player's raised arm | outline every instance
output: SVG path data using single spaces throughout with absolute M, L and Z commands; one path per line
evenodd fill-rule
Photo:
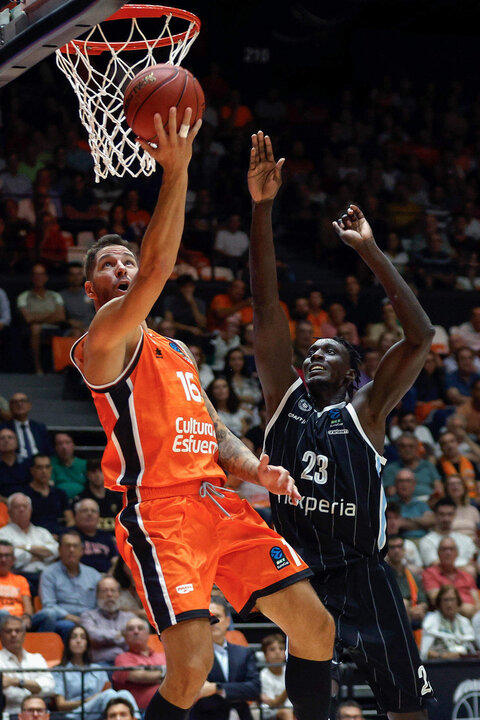
M 268 416 L 272 415 L 289 386 L 298 376 L 292 366 L 292 349 L 288 323 L 279 301 L 275 254 L 272 227 L 272 212 L 273 202 L 281 185 L 281 169 L 284 162 L 283 158 L 275 162 L 270 138 L 260 131 L 252 136 L 252 144 L 248 174 L 248 186 L 252 201 L 252 217 L 249 260 L 250 264 L 250 278 L 254 312 L 254 343 L 256 364 L 265 398 Z
M 333 225 L 343 242 L 355 249 L 370 268 L 383 287 L 392 304 L 406 336 L 388 351 L 382 359 L 376 372 L 374 381 L 358 392 L 353 401 L 361 420 L 371 427 L 377 423 L 383 425 L 385 418 L 412 385 L 420 372 L 430 348 L 434 330 L 430 321 L 411 289 L 376 244 L 372 231 L 361 210 L 355 205 L 350 205 L 345 215 Z
M 200 120 L 190 130 L 191 109 L 186 109 L 180 130 L 176 132 L 176 108 L 171 108 L 169 114 L 169 133 L 164 130 L 160 114 L 155 114 L 155 126 L 157 134 L 157 148 L 139 139 L 139 144 L 163 167 L 163 176 L 157 204 L 142 242 L 139 268 L 126 293 L 102 305 L 92 323 L 87 341 L 89 353 L 96 350 L 102 353 L 116 347 L 145 320 L 151 308 L 161 292 L 174 267 L 184 227 L 185 203 L 188 179 L 188 167 L 192 154 L 192 144 L 200 126 Z M 94 285 L 87 282 L 86 290 L 98 306 Z

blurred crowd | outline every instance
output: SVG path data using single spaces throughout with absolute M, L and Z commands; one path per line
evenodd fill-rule
M 212 64 L 209 74 L 200 79 L 208 100 L 191 167 L 185 231 L 174 275 L 147 322 L 152 329 L 188 344 L 197 361 L 202 384 L 224 423 L 258 455 L 262 452 L 265 423 L 264 407 L 253 354 L 253 312 L 248 288 L 249 200 L 245 182 L 251 131 L 261 128 L 271 135 L 277 154 L 285 155 L 284 182 L 273 221 L 281 255 L 308 258 L 312 266 L 312 281 L 296 284 L 294 262 L 278 262 L 279 288 L 292 339 L 292 362 L 301 376 L 304 357 L 314 338 L 342 336 L 358 348 L 363 358 L 360 386 L 372 380 L 385 352 L 404 335 L 390 303 L 380 297 L 366 268 L 350 258 L 348 268 L 331 225 L 353 199 L 362 207 L 384 252 L 418 292 L 444 291 L 452 301 L 480 287 L 480 100 L 461 85 L 413 87 L 411 82 L 389 80 L 368 92 L 346 87 L 333 99 L 312 96 L 308 102 L 273 88 L 260 99 L 247 101 Z M 91 156 L 73 105 L 59 104 L 55 89 L 56 80 L 48 66 L 40 66 L 41 82 L 12 83 L 3 91 L 0 172 L 0 263 L 5 290 L 0 288 L 0 371 L 42 373 L 68 370 L 68 349 L 87 329 L 94 310 L 83 290 L 82 255 L 92 242 L 106 233 L 118 233 L 138 251 L 156 199 L 157 180 L 144 178 L 93 183 Z M 436 325 L 431 351 L 417 381 L 390 416 L 385 451 L 388 461 L 383 478 L 387 499 L 388 561 L 396 573 L 423 659 L 462 657 L 480 652 L 479 548 L 480 522 L 480 305 L 472 292 L 469 310 L 454 321 Z M 136 652 L 135 643 L 125 634 L 128 620 L 137 621 L 136 636 L 148 635 L 144 612 L 116 548 L 112 521 L 119 509 L 119 495 L 104 489 L 100 458 L 86 460 L 76 454 L 74 433 L 51 433 L 35 419 L 35 408 L 20 386 L 7 398 L 0 398 L 0 612 L 0 639 L 5 618 L 21 618 L 24 630 L 59 632 L 80 665 L 92 648 L 94 661 L 113 662 L 119 652 Z M 270 523 L 268 495 L 260 489 L 229 476 L 228 481 Z M 315 268 L 328 266 L 338 280 L 338 292 L 326 292 L 315 279 Z M 79 629 L 85 633 L 83 651 L 70 640 Z M 71 700 L 61 691 L 59 709 L 72 710 Z M 97 638 L 106 621 L 109 631 Z

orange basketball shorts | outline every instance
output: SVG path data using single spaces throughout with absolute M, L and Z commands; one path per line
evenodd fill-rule
M 245 617 L 254 608 L 257 598 L 270 594 L 312 575 L 310 569 L 284 539 L 268 527 L 247 502 L 230 493 L 218 500 L 229 516 L 208 497 L 202 498 L 197 494 L 141 499 L 142 489 L 130 488 L 126 494 L 123 508 L 117 517 L 116 534 L 119 551 L 132 572 L 138 593 L 151 623 L 158 633 L 180 621 L 195 618 L 210 617 L 209 608 L 212 585 L 217 584 L 236 611 Z

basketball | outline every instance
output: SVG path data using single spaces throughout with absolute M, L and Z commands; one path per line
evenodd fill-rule
M 136 135 L 147 141 L 155 141 L 156 135 L 153 115 L 158 112 L 161 116 L 165 130 L 168 131 L 168 119 L 169 107 L 177 107 L 177 133 L 179 130 L 186 107 L 192 107 L 191 127 L 202 116 L 205 108 L 205 100 L 203 91 L 197 79 L 185 68 L 168 64 L 157 64 L 143 70 L 134 77 L 128 85 L 125 91 L 123 104 L 126 121 Z

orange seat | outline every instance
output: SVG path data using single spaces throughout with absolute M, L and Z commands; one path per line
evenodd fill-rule
M 248 642 L 245 636 L 241 631 L 237 630 L 227 630 L 226 633 L 226 641 L 232 644 L 240 645 L 248 647 Z
M 54 632 L 27 632 L 25 636 L 24 648 L 27 652 L 34 653 L 40 653 L 45 659 L 50 667 L 60 664 L 64 650 L 64 645 L 61 636 Z
M 151 650 L 155 652 L 161 653 L 165 653 L 164 648 L 162 643 L 158 635 L 154 634 L 150 634 L 148 640 L 148 645 Z
M 9 521 L 9 518 L 8 511 L 6 503 L 2 502 L 0 502 L 0 527 L 4 527 Z

